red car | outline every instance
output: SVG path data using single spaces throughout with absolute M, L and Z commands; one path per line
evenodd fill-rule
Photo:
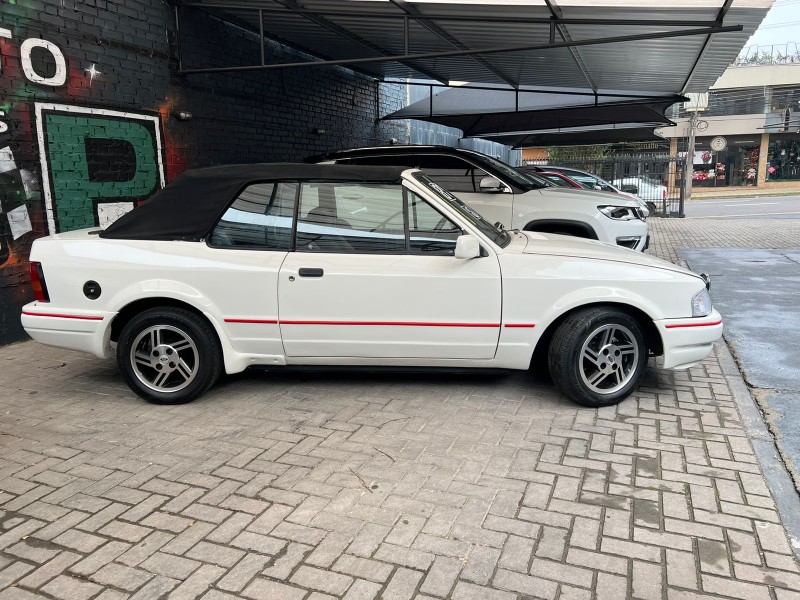
M 562 173 L 551 171 L 539 171 L 537 175 L 541 176 L 557 186 L 562 187 L 584 189 L 581 185 Z

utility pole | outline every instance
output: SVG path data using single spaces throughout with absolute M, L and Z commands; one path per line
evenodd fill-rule
M 692 187 L 692 179 L 695 148 L 695 138 L 698 118 L 696 109 L 690 113 L 689 128 L 689 134 L 685 162 L 683 187 L 684 185 L 684 201 L 691 199 Z

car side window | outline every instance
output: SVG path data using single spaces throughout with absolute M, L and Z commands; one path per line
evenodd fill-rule
M 296 251 L 301 252 L 366 253 L 386 254 L 391 253 L 402 253 L 406 251 L 403 210 L 403 193 L 401 185 L 369 184 L 325 182 L 302 183 L 296 239 Z
M 464 233 L 460 228 L 440 213 L 426 201 L 411 191 L 407 191 L 409 232 L 409 249 L 412 254 L 425 254 L 454 255 L 457 238 Z
M 464 192 L 480 192 L 480 180 L 488 175 L 485 171 L 458 157 L 445 155 L 418 155 L 419 168 L 425 172 L 431 179 L 452 193 Z
M 295 199 L 297 187 L 297 183 L 258 183 L 250 185 L 241 192 L 217 223 L 209 238 L 209 245 L 221 248 L 286 251 L 291 250 Z

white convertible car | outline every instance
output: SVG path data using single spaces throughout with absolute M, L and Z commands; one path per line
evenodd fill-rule
M 652 353 L 665 368 L 688 368 L 707 356 L 723 330 L 720 316 L 711 306 L 706 279 L 670 263 L 610 244 L 556 235 L 498 229 L 416 169 L 331 165 L 266 164 L 216 167 L 188 172 L 103 231 L 88 229 L 37 239 L 31 253 L 31 277 L 37 300 L 23 307 L 22 322 L 29 335 L 45 344 L 89 352 L 105 359 L 115 354 L 124 379 L 137 394 L 156 403 L 181 403 L 202 395 L 224 371 L 233 374 L 249 367 L 283 367 L 317 365 L 529 369 L 536 348 L 546 355 L 555 384 L 569 397 L 586 406 L 602 406 L 619 402 L 634 390 Z

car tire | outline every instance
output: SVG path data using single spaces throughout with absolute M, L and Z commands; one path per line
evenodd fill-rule
M 146 310 L 130 320 L 121 331 L 117 348 L 117 363 L 128 386 L 139 396 L 150 402 L 158 404 L 180 404 L 190 402 L 203 394 L 216 382 L 222 371 L 222 353 L 215 330 L 207 321 L 195 313 L 184 309 L 168 307 Z
M 554 334 L 549 347 L 548 362 L 550 372 L 556 386 L 567 396 L 579 404 L 590 407 L 602 407 L 619 403 L 635 389 L 644 373 L 648 357 L 648 350 L 642 329 L 637 320 L 625 312 L 607 307 L 595 307 L 580 310 L 568 316 L 560 325 Z

